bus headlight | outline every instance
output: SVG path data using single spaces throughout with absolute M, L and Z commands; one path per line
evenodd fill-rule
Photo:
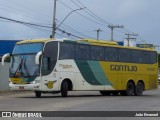
M 29 83 L 31 84 L 35 84 L 40 82 L 40 80 L 35 80 L 31 82 Z
M 9 79 L 9 83 L 12 84 L 14 83 Z
M 8 83 L 13 84 L 13 82 L 11 81 Z

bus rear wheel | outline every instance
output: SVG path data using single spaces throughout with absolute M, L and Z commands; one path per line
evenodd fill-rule
M 134 94 L 137 96 L 141 96 L 144 90 L 144 84 L 142 82 L 138 82 L 135 88 Z
M 39 91 L 35 91 L 35 96 L 38 98 L 42 97 L 41 96 L 41 92 Z
M 63 81 L 61 87 L 61 93 L 62 97 L 67 97 L 68 95 L 68 85 L 67 81 Z
M 111 95 L 111 91 L 100 91 L 100 94 L 104 96 L 107 96 Z
M 120 95 L 122 96 L 126 96 L 126 91 L 120 91 Z
M 125 90 L 127 96 L 133 96 L 134 95 L 135 87 L 133 82 L 129 81 L 127 84 L 126 88 L 126 92 Z

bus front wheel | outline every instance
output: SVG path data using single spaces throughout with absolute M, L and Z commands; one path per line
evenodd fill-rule
M 63 81 L 61 87 L 61 93 L 62 97 L 67 97 L 68 95 L 68 85 L 67 81 Z
M 42 97 L 41 96 L 41 92 L 39 91 L 35 91 L 35 96 L 38 98 Z
M 143 95 L 142 94 L 144 90 L 144 84 L 142 82 L 138 82 L 135 88 L 134 94 L 137 96 Z

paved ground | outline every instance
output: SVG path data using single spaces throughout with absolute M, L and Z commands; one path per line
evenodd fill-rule
M 143 96 L 102 96 L 97 92 L 90 92 L 86 91 L 78 92 L 71 92 L 69 93 L 69 97 L 65 98 L 61 97 L 61 95 L 59 94 L 54 94 L 56 95 L 50 94 L 44 94 L 43 93 L 42 98 L 35 98 L 35 97 L 34 93 L 30 92 L 10 92 L 0 93 L 0 111 L 160 111 L 160 86 L 159 89 L 150 91 L 146 91 Z M 160 118 L 107 118 L 100 118 L 103 119 L 108 119 L 114 120 L 116 119 L 121 120 L 136 119 L 134 120 L 140 119 L 149 120 L 156 119 L 158 120 Z M 57 118 L 55 119 L 62 119 L 73 120 L 76 118 Z M 94 119 L 96 120 L 99 118 L 86 118 L 88 120 Z M 85 118 L 77 118 L 76 119 L 78 120 L 83 119 Z M 45 120 L 46 119 L 42 118 L 42 120 L 44 119 Z M 2 119 L 1 117 L 0 120 Z M 52 118 L 47 118 L 50 119 Z

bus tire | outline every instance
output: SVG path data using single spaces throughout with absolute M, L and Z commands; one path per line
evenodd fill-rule
M 111 91 L 112 95 L 117 96 L 119 93 L 119 91 L 112 91 L 112 93 Z
M 111 91 L 100 91 L 100 94 L 104 96 L 107 96 L 111 95 Z
M 137 96 L 141 96 L 143 94 L 144 88 L 144 84 L 142 82 L 138 82 L 135 88 L 134 94 Z
M 129 96 L 133 96 L 134 95 L 135 87 L 134 83 L 130 81 L 127 83 L 126 90 L 126 95 Z
M 126 91 L 120 91 L 120 95 L 122 96 L 126 96 Z
M 63 81 L 61 87 L 61 93 L 62 97 L 67 97 L 68 95 L 68 85 L 67 81 Z
M 35 91 L 35 96 L 38 98 L 42 97 L 41 96 L 41 92 L 39 91 Z

